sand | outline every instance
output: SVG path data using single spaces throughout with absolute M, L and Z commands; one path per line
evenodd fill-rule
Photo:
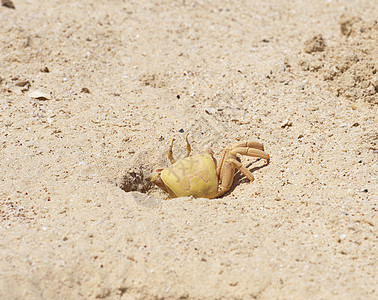
M 327 1 L 71 1 L 13 1 L 14 7 L 0 6 L 0 217 L 0 299 L 378 299 L 377 203 L 378 113 L 378 7 L 373 0 Z M 246 157 L 239 158 L 254 174 L 256 180 L 251 183 L 238 173 L 230 192 L 218 199 L 196 199 L 189 197 L 171 199 L 147 180 L 153 168 L 168 166 L 167 151 L 172 138 L 176 138 L 174 154 L 177 158 L 185 155 L 185 136 L 187 132 L 195 154 L 210 146 L 217 158 L 226 145 L 249 140 L 262 142 L 272 159 L 268 166 L 263 160 Z

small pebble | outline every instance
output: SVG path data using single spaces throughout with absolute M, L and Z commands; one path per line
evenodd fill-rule
M 29 93 L 29 97 L 40 100 L 50 100 L 51 98 L 48 94 L 38 91 L 33 91 Z
M 45 68 L 39 70 L 44 73 L 49 73 L 50 71 L 48 67 L 43 67 Z
M 285 128 L 290 127 L 293 125 L 291 121 L 287 119 L 281 124 L 281 128 Z
M 15 6 L 11 0 L 3 0 L 1 1 L 2 5 L 2 6 L 13 9 L 15 9 Z
M 207 114 L 211 115 L 215 114 L 216 110 L 215 108 L 209 107 L 211 108 L 206 108 L 205 111 Z
M 16 82 L 16 83 L 15 85 L 20 87 L 24 87 L 26 86 L 30 87 L 31 84 L 30 84 L 29 80 L 24 80 L 26 81 L 20 81 Z

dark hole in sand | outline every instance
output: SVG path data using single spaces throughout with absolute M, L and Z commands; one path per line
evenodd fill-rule
M 125 191 L 127 192 L 136 191 L 143 193 L 147 193 L 149 191 L 154 187 L 153 183 L 149 180 L 150 172 L 147 171 L 142 168 L 138 168 L 140 169 L 135 169 L 131 170 L 124 175 L 122 179 L 120 187 Z

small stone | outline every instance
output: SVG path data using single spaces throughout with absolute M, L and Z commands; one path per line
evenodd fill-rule
M 49 67 L 45 67 L 39 71 L 42 71 L 40 72 L 49 73 L 50 72 L 48 68 Z
M 51 98 L 48 94 L 38 91 L 33 91 L 29 93 L 29 97 L 39 100 L 50 100 Z
M 90 93 L 89 89 L 85 87 L 84 86 L 81 90 L 81 93 Z
M 211 115 L 215 114 L 216 110 L 215 108 L 211 107 L 210 108 L 206 108 L 205 111 L 207 114 Z
M 30 80 L 25 80 L 27 81 L 20 81 L 16 82 L 16 84 L 14 85 L 21 87 L 26 87 L 24 86 L 30 87 L 31 85 L 29 81 Z
M 2 5 L 2 6 L 13 9 L 15 9 L 15 6 L 11 0 L 3 0 L 1 1 Z
M 287 119 L 281 124 L 281 128 L 285 128 L 290 127 L 293 125 L 291 121 L 288 119 Z
M 312 38 L 308 40 L 304 43 L 304 50 L 305 52 L 310 54 L 316 52 L 321 52 L 325 50 L 326 45 L 323 38 L 321 34 L 317 35 L 316 35 Z

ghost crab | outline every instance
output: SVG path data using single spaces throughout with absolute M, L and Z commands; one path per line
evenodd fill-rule
M 255 179 L 252 173 L 237 160 L 237 154 L 265 159 L 268 166 L 271 157 L 265 151 L 262 143 L 250 141 L 236 143 L 227 147 L 223 150 L 218 166 L 217 162 L 213 156 L 213 152 L 209 149 L 205 153 L 189 156 L 191 152 L 191 147 L 186 134 L 187 152 L 186 157 L 176 161 L 173 157 L 173 144 L 175 139 L 172 140 L 168 153 L 168 157 L 172 164 L 170 167 L 163 169 L 158 169 L 154 171 L 151 177 L 151 181 L 164 191 L 168 193 L 171 198 L 188 196 L 209 198 L 216 198 L 221 196 L 231 188 L 235 173 L 235 169 L 240 170 L 251 182 Z

